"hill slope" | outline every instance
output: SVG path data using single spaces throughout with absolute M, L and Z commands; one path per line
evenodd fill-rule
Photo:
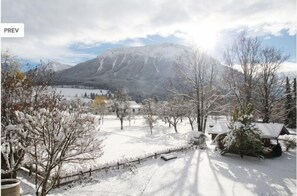
M 169 82 L 175 80 L 175 73 L 174 68 L 176 64 L 176 59 L 183 53 L 186 48 L 185 46 L 170 44 L 162 44 L 160 45 L 155 45 L 139 47 L 122 48 L 110 50 L 94 59 L 81 63 L 68 69 L 62 71 L 57 74 L 56 81 L 59 84 L 75 84 L 91 86 L 113 90 L 119 88 L 126 88 L 131 95 L 144 97 L 154 95 L 162 97 L 166 96 L 166 88 Z

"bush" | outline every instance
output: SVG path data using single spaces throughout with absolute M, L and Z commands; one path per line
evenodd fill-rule
M 282 155 L 282 149 L 280 145 L 281 144 L 278 144 L 272 147 L 272 157 L 278 157 Z
M 296 147 L 296 139 L 289 136 L 288 135 L 285 139 L 287 140 L 284 142 L 286 149 L 286 151 L 289 151 L 289 149 L 295 149 Z

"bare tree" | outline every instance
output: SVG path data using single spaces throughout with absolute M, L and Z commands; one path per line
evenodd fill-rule
M 136 113 L 135 115 L 135 111 L 134 113 L 131 109 L 128 109 L 127 114 L 125 118 L 126 119 L 128 120 L 129 124 L 129 126 L 131 126 L 131 122 L 134 118 L 135 120 Z
M 184 108 L 185 106 L 185 117 L 187 117 L 189 121 L 192 131 L 194 130 L 194 123 L 197 117 L 195 104 L 194 100 L 187 100 L 189 101 L 185 101 Z
M 121 130 L 123 130 L 123 122 L 124 118 L 128 115 L 129 103 L 128 101 L 131 99 L 129 95 L 122 89 L 121 90 L 117 90 L 115 93 L 114 98 L 112 105 L 112 109 L 116 112 L 117 118 L 119 118 L 119 119 L 121 123 Z
M 193 48 L 189 48 L 178 60 L 177 63 L 176 72 L 179 80 L 181 81 L 184 91 L 180 92 L 175 90 L 170 91 L 181 96 L 185 97 L 189 100 L 192 100 L 195 105 L 196 112 L 197 125 L 198 131 L 205 132 L 206 124 L 208 115 L 213 112 L 217 112 L 223 108 L 218 102 L 224 98 L 214 85 L 216 81 L 215 73 L 215 67 L 218 63 L 213 59 L 208 56 L 197 49 Z
M 276 49 L 272 47 L 267 47 L 262 49 L 259 53 L 259 66 L 258 77 L 257 81 L 258 91 L 257 96 L 260 102 L 258 108 L 260 111 L 260 115 L 265 123 L 267 123 L 271 121 L 272 112 L 274 111 L 274 108 L 280 100 L 281 95 L 283 91 L 283 88 L 280 82 L 281 82 L 277 75 L 277 71 L 278 71 L 282 63 L 287 60 L 289 56 L 283 55 L 281 51 Z
M 80 106 L 74 103 L 71 109 L 61 110 L 57 107 L 51 109 L 47 108 L 36 110 L 29 114 L 21 112 L 17 112 L 17 118 L 22 128 L 22 132 L 27 134 L 31 141 L 32 145 L 26 149 L 26 155 L 30 163 L 34 165 L 35 171 L 43 176 L 42 180 L 35 179 L 36 187 L 36 195 L 46 195 L 54 186 L 59 178 L 63 166 L 70 162 L 79 162 L 93 159 L 101 154 L 100 141 L 95 138 L 95 133 L 94 119 L 81 112 Z
M 183 104 L 183 97 L 176 97 L 178 96 L 174 97 L 165 102 L 162 102 L 162 104 L 159 104 L 159 111 L 158 111 L 160 118 L 164 119 L 165 120 L 171 125 L 173 126 L 176 133 L 178 133 L 177 126 L 177 125 L 181 120 L 185 113 L 184 107 Z
M 231 68 L 226 75 L 226 80 L 229 87 L 235 97 L 237 102 L 241 108 L 245 108 L 248 104 L 253 102 L 252 98 L 254 97 L 255 82 L 255 78 L 257 77 L 258 66 L 259 62 L 259 58 L 260 44 L 257 38 L 251 38 L 246 36 L 245 33 L 239 35 L 230 48 L 227 48 L 224 54 L 225 63 Z
M 142 109 L 143 117 L 145 120 L 145 121 L 149 126 L 151 133 L 152 134 L 153 134 L 152 130 L 154 126 L 158 119 L 157 112 L 157 105 L 156 100 L 152 98 L 148 98 L 143 101 L 143 107 Z

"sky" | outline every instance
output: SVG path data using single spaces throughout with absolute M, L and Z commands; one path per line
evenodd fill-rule
M 263 45 L 272 46 L 280 49 L 291 57 L 284 64 L 281 71 L 296 71 L 296 37 L 297 27 L 296 0 L 251 0 L 247 1 L 237 0 L 210 0 L 206 1 L 200 0 L 81 0 L 53 0 L 49 1 L 33 0 L 1 0 L 1 23 L 25 23 L 25 38 L 2 38 L 1 48 L 3 52 L 8 50 L 23 62 L 36 63 L 43 61 L 53 61 L 73 65 L 94 58 L 112 48 L 150 45 L 164 43 L 189 44 L 198 46 L 222 62 L 222 55 L 224 50 L 243 29 L 250 36 L 257 36 Z

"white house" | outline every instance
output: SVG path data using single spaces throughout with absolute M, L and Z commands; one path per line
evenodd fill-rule
M 129 107 L 129 111 L 130 109 L 132 113 L 136 113 L 136 114 L 140 112 L 142 107 L 142 106 L 134 101 L 128 101 Z
M 137 114 L 141 111 L 142 105 L 137 103 L 134 101 L 128 101 L 126 102 L 128 107 L 127 111 L 131 112 L 135 114 Z M 108 105 L 109 111 L 113 113 L 114 111 L 115 113 L 114 108 L 112 108 L 112 101 L 108 101 Z

